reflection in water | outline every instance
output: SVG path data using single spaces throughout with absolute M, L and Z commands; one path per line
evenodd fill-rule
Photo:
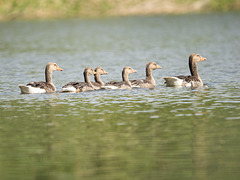
M 209 100 L 210 90 L 191 91 L 187 89 L 182 92 L 183 97 L 179 98 L 178 92 L 167 100 L 161 93 L 153 93 L 149 90 L 144 90 L 150 94 L 143 99 L 141 94 L 137 95 L 135 91 L 127 91 L 120 96 L 115 96 L 106 91 L 99 92 L 103 96 L 89 95 L 90 99 L 76 94 L 63 95 L 59 94 L 47 95 L 39 101 L 33 101 L 36 97 L 24 99 L 8 101 L 3 103 L 6 107 L 1 110 L 1 115 L 6 121 L 2 123 L 1 134 L 6 134 L 0 139 L 6 147 L 1 149 L 2 159 L 15 166 L 18 175 L 27 168 L 32 170 L 28 173 L 28 177 L 55 179 L 65 176 L 69 178 L 96 177 L 111 179 L 118 177 L 122 179 L 127 177 L 146 178 L 167 177 L 176 178 L 180 176 L 185 179 L 198 179 L 210 177 L 225 177 L 228 173 L 237 171 L 238 159 L 231 159 L 230 165 L 227 160 L 231 156 L 225 155 L 226 151 L 235 152 L 231 147 L 237 147 L 228 143 L 228 138 L 238 133 L 239 122 L 235 121 L 226 122 L 222 117 L 232 111 L 234 107 L 224 108 L 219 104 L 216 108 L 215 100 Z M 3 173 L 14 170 L 8 166 L 3 166 Z M 231 166 L 232 170 L 222 169 L 222 163 Z M 239 114 L 239 109 L 231 114 Z
M 24 22 L 4 22 L 0 29 L 1 40 L 0 45 L 1 51 L 0 56 L 2 77 L 0 79 L 0 141 L 0 174 L 3 179 L 143 179 L 210 179 L 236 179 L 240 178 L 239 169 L 239 152 L 240 100 L 238 75 L 239 61 L 234 61 L 238 56 L 239 28 L 238 13 L 221 14 L 170 16 L 140 17 L 132 17 L 92 20 L 75 20 Z M 158 87 L 154 90 L 144 89 L 122 90 L 104 90 L 74 94 L 64 94 L 60 93 L 46 94 L 22 95 L 17 87 L 19 83 L 26 83 L 30 80 L 44 80 L 42 65 L 55 58 L 57 63 L 64 68 L 64 72 L 53 77 L 58 91 L 66 82 L 78 80 L 83 81 L 82 72 L 84 68 L 102 66 L 110 74 L 101 78 L 104 82 L 121 79 L 121 68 L 127 65 L 132 67 L 138 71 L 133 79 L 145 77 L 145 65 L 147 61 L 155 61 L 164 68 L 160 71 L 153 73 Z M 182 73 L 187 74 L 187 58 L 189 54 L 196 51 L 206 56 L 208 61 L 198 70 L 206 87 L 193 90 L 186 88 L 173 88 L 165 87 L 162 77 Z M 199 21 L 205 25 L 199 30 Z

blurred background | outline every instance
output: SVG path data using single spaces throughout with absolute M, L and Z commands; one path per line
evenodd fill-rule
M 53 18 L 76 17 L 85 17 L 108 16 L 131 15 L 154 14 L 165 13 L 167 14 L 172 13 L 174 14 L 179 13 L 200 12 L 219 11 L 223 11 L 240 10 L 240 0 L 123 0 L 71 0 L 37 0 L 33 1 L 25 0 L 0 0 L 0 20 L 17 19 L 25 18 L 29 19 L 38 18 Z

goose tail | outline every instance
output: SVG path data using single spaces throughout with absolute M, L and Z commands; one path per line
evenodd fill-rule
M 68 86 L 70 87 L 65 87 L 60 90 L 61 93 L 71 92 L 73 92 L 71 93 L 76 92 L 76 88 L 72 86 Z
M 118 87 L 114 86 L 101 86 L 101 89 L 118 89 Z
M 20 83 L 19 87 L 21 91 L 21 94 L 26 94 L 41 93 L 46 93 L 45 89 L 43 89 L 36 87 L 21 85 Z
M 183 82 L 183 80 L 176 77 L 163 77 L 164 81 L 165 79 L 165 84 L 168 86 L 182 86 Z

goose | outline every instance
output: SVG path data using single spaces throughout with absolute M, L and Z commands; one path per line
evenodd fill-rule
M 103 87 L 104 85 L 104 84 L 101 79 L 100 76 L 100 75 L 107 74 L 109 73 L 107 72 L 103 69 L 104 68 L 98 67 L 96 68 L 95 69 L 96 74 L 94 74 L 94 76 L 95 82 L 92 82 L 92 84 L 95 90 L 96 89 L 100 89 L 102 85 Z
M 118 82 L 112 81 L 104 84 L 106 85 L 100 87 L 103 89 L 132 89 L 131 84 L 131 83 L 128 78 L 128 75 L 132 73 L 136 73 L 137 71 L 129 67 L 124 67 L 122 71 L 122 81 Z
M 160 66 L 154 62 L 148 62 L 146 65 L 146 79 L 144 79 L 130 80 L 130 81 L 132 85 L 132 87 L 149 88 L 154 89 L 156 85 L 155 81 L 152 75 L 152 70 L 159 69 L 161 69 L 161 66 Z
M 21 91 L 22 94 L 26 94 L 41 93 L 51 93 L 56 91 L 56 89 L 53 83 L 52 78 L 52 72 L 55 71 L 63 71 L 56 63 L 50 62 L 46 65 L 45 72 L 45 78 L 46 82 L 40 81 L 42 82 L 31 82 L 26 85 L 24 85 L 20 84 L 19 87 Z
M 84 72 L 83 73 L 85 82 L 70 82 L 63 86 L 61 90 L 59 91 L 62 92 L 81 92 L 94 90 L 93 86 L 90 80 L 90 75 L 96 74 L 96 72 L 91 68 L 85 68 Z
M 199 54 L 194 53 L 189 56 L 189 67 L 191 74 L 192 75 L 186 76 L 182 75 L 173 77 L 166 77 L 162 78 L 167 82 L 165 82 L 167 86 L 181 86 L 195 88 L 204 86 L 203 85 L 203 83 L 198 73 L 197 63 L 201 61 L 206 61 L 207 59 L 199 55 Z

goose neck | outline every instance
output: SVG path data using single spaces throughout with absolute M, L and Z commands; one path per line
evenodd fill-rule
M 147 80 L 151 81 L 153 78 L 152 73 L 152 69 L 148 67 L 146 67 L 146 80 Z
M 47 83 L 53 84 L 52 79 L 52 72 L 53 72 L 49 67 L 48 65 L 45 70 L 45 79 Z
M 131 87 L 131 84 L 128 77 L 128 72 L 127 74 L 124 70 L 122 73 L 122 79 L 125 83 L 126 81 Z
M 193 76 L 200 80 L 200 77 L 198 73 L 197 62 L 193 61 L 190 57 L 189 62 L 189 68 L 192 76 Z
M 84 78 L 85 82 L 89 84 L 89 85 L 93 87 L 93 86 L 90 80 L 90 74 L 89 74 L 86 72 L 84 72 Z
M 101 79 L 100 76 L 100 74 L 95 74 L 94 76 L 95 82 L 99 83 L 102 87 L 104 84 Z

